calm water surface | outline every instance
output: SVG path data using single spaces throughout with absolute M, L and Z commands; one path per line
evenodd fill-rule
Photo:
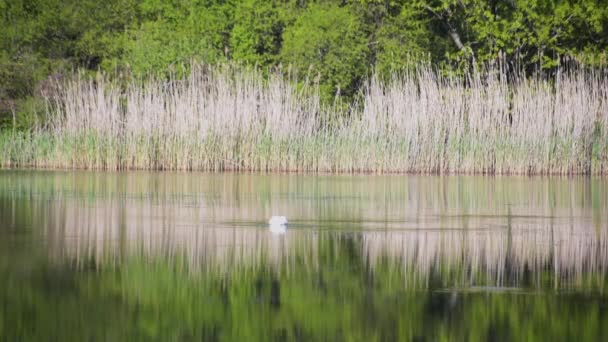
M 385 176 L 339 176 L 114 172 L 0 171 L 0 340 L 111 340 L 232 340 L 236 341 L 305 340 L 422 340 L 511 340 L 515 341 L 608 340 L 608 178 L 576 178 Z M 291 221 L 284 235 L 272 231 L 266 226 L 269 216 L 283 214 Z

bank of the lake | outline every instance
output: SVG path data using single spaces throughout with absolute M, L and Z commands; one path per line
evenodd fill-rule
M 0 165 L 6 167 L 29 167 L 113 170 L 230 170 L 253 171 L 469 173 L 502 174 L 608 174 L 608 77 L 605 69 L 559 69 L 550 77 L 509 73 L 500 65 L 458 76 L 446 76 L 421 63 L 414 71 L 394 75 L 389 81 L 372 76 L 362 89 L 360 97 L 352 104 L 323 104 L 315 81 L 298 81 L 291 75 L 275 71 L 265 76 L 257 69 L 228 66 L 193 66 L 190 75 L 181 80 L 135 82 L 120 86 L 109 77 L 99 74 L 97 78 L 76 77 L 61 84 L 53 97 L 47 98 L 47 111 L 43 121 L 30 131 L 5 131 L 0 134 Z

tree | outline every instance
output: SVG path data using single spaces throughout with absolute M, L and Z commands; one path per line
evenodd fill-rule
M 169 2 L 154 0 L 146 0 L 140 5 L 143 19 L 141 23 L 128 30 L 124 37 L 124 55 L 121 61 L 121 65 L 128 65 L 136 75 L 146 75 L 150 73 L 162 74 L 168 71 L 179 70 L 178 66 L 187 66 L 192 59 L 208 63 L 215 63 L 224 58 L 227 47 L 231 20 L 231 8 L 224 4 L 209 3 L 205 1 L 197 2 L 190 7 L 181 1 Z
M 232 49 L 232 57 L 237 60 L 252 64 L 257 64 L 266 66 L 276 63 L 281 47 L 282 33 L 284 25 L 279 15 L 279 12 L 274 2 L 255 0 L 247 0 L 242 2 L 236 7 L 235 14 L 235 22 L 231 33 L 230 42 Z
M 422 60 L 426 60 L 430 54 L 437 63 L 441 61 L 439 57 L 445 55 L 445 52 L 450 50 L 452 44 L 447 39 L 433 31 L 432 19 L 426 16 L 423 9 L 410 6 L 402 6 L 396 15 L 385 18 L 375 33 L 375 37 L 370 44 L 374 47 L 375 55 L 375 66 L 377 71 L 384 75 L 394 71 L 400 71 L 414 66 Z
M 589 60 L 605 52 L 608 45 L 608 7 L 602 5 L 600 0 L 575 1 L 571 0 L 512 0 L 508 1 L 490 0 L 418 0 L 407 6 L 423 10 L 417 20 L 429 20 L 442 29 L 445 35 L 453 41 L 453 48 L 445 54 L 447 59 L 453 61 L 465 59 L 484 63 L 497 58 L 500 52 L 504 52 L 510 61 L 521 63 L 529 67 L 551 68 L 557 65 L 560 56 L 577 54 L 582 51 L 586 52 Z
M 330 100 L 337 94 L 349 97 L 354 95 L 358 88 L 368 69 L 367 61 L 369 50 L 366 37 L 361 34 L 362 28 L 361 18 L 355 14 L 349 6 L 340 6 L 333 4 L 322 3 L 320 4 L 312 4 L 300 15 L 292 26 L 287 27 L 283 35 L 283 48 L 281 54 L 281 59 L 284 63 L 291 64 L 301 72 L 305 72 L 309 69 L 320 76 L 320 87 L 324 100 Z

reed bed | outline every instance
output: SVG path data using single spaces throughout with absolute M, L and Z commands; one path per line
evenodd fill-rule
M 255 68 L 193 65 L 188 77 L 180 80 L 133 82 L 122 88 L 103 74 L 94 79 L 78 76 L 61 84 L 58 96 L 48 99 L 48 121 L 29 132 L 5 132 L 0 135 L 0 164 L 5 167 L 41 167 L 116 170 L 131 169 L 164 170 L 355 172 L 487 173 L 504 174 L 608 174 L 608 77 L 605 69 L 559 69 L 551 78 L 510 73 L 500 64 L 459 76 L 446 76 L 421 63 L 415 70 L 394 75 L 386 82 L 374 74 L 362 89 L 359 100 L 347 107 L 321 104 L 318 85 L 313 82 L 298 80 L 289 72 L 275 71 L 266 76 Z

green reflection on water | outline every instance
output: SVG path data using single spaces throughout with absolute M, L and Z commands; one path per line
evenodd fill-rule
M 202 174 L 15 172 L 0 172 L 0 336 L 5 340 L 380 340 L 604 340 L 608 339 L 607 272 L 607 181 L 600 179 L 446 177 L 392 177 Z M 293 223 L 284 235 L 271 235 L 264 223 L 272 213 L 286 213 Z

